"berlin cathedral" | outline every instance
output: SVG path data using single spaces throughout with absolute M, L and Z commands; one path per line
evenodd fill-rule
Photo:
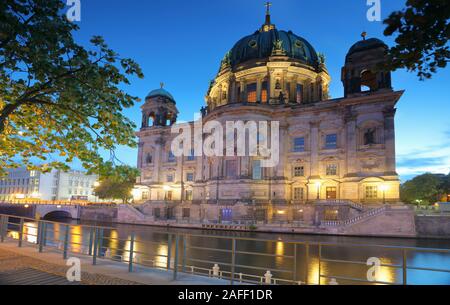
M 171 133 L 171 126 L 177 123 L 178 111 L 175 98 L 162 87 L 149 93 L 142 108 L 142 128 L 137 133 L 139 140 L 138 164 L 141 174 L 136 187 L 139 191 L 135 196 L 135 202 L 145 205 L 142 210 L 158 219 L 164 213 L 174 213 L 184 218 L 201 219 L 246 219 L 253 210 L 249 206 L 262 207 L 256 211 L 259 218 L 283 217 L 283 208 L 314 205 L 323 202 L 351 202 L 362 206 L 398 203 L 400 182 L 396 170 L 394 121 L 396 104 L 404 92 L 392 90 L 391 74 L 376 68 L 384 61 L 387 45 L 377 38 L 366 39 L 366 34 L 348 50 L 341 73 L 344 95 L 340 98 L 329 98 L 330 77 L 325 64 L 325 56 L 316 52 L 309 42 L 291 31 L 280 30 L 272 22 L 268 5 L 264 24 L 254 33 L 242 38 L 225 54 L 216 77 L 210 84 L 205 97 L 206 104 L 201 110 L 203 123 L 214 120 L 224 124 L 228 121 L 279 121 L 280 156 L 278 166 L 271 168 L 262 167 L 258 158 L 230 156 L 217 157 L 195 156 L 176 157 L 171 151 L 171 143 L 175 135 Z M 162 206 L 171 206 L 170 212 Z M 272 212 L 274 205 L 278 212 Z

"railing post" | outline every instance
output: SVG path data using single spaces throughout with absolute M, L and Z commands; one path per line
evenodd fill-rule
M 71 226 L 67 225 L 65 227 L 64 245 L 63 255 L 63 259 L 66 260 L 68 255 L 68 245 L 69 241 L 70 227 Z
M 232 241 L 232 249 L 231 272 L 231 277 L 230 284 L 233 285 L 234 283 L 235 272 L 236 256 L 236 239 L 233 238 Z
M 172 236 L 169 232 L 168 239 L 168 244 L 167 261 L 167 270 L 170 270 L 171 258 L 172 239 Z
M 19 236 L 18 247 L 22 247 L 23 235 L 24 223 L 24 219 L 22 218 L 20 219 L 19 232 Z
M 129 272 L 133 272 L 133 266 L 134 250 L 135 234 L 134 231 L 131 235 L 130 242 L 129 262 Z
M 294 244 L 294 251 L 293 255 L 294 259 L 293 266 L 293 281 L 296 282 L 297 280 L 297 244 Z
M 305 248 L 305 285 L 308 285 L 308 281 L 309 265 L 309 243 L 306 243 Z
M 97 256 L 99 257 L 101 257 L 103 256 L 102 251 L 103 240 L 104 234 L 104 230 L 105 229 L 101 228 L 97 231 L 99 232 L 98 237 L 96 248 L 97 246 L 98 248 Z
M 182 265 L 182 272 L 185 273 L 186 271 L 186 264 L 187 248 L 186 250 L 187 246 L 186 235 L 183 235 L 183 248 Z
M 407 253 L 406 249 L 403 249 L 402 253 L 403 259 L 402 269 L 403 271 L 403 285 L 407 285 Z
M 319 256 L 318 260 L 319 258 L 318 271 L 318 285 L 321 285 L 321 260 L 322 252 L 322 248 L 321 244 L 317 245 L 319 246 Z
M 46 230 L 47 224 L 45 222 L 41 222 L 41 230 L 39 246 L 39 253 L 42 253 L 43 251 L 44 246 L 46 241 Z
M 94 238 L 93 249 L 93 265 L 96 265 L 97 261 L 97 254 L 98 246 L 97 248 L 98 240 L 97 242 L 98 236 L 98 228 L 95 228 Z
M 5 234 L 6 236 L 5 229 L 5 221 L 7 224 L 6 217 L 7 216 L 1 215 L 0 218 L 0 240 L 2 244 L 4 242 Z
M 41 243 L 42 227 L 42 223 L 41 221 L 37 221 L 38 226 L 37 229 L 36 243 L 38 246 L 39 248 L 40 241 Z
M 175 242 L 175 246 L 174 263 L 173 280 L 175 281 L 177 278 L 178 266 L 179 242 L 179 234 L 176 234 Z
M 90 228 L 89 237 L 89 251 L 88 253 L 90 257 L 93 253 L 94 237 L 94 228 L 92 227 Z

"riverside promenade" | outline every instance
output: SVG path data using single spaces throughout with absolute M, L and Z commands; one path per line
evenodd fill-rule
M 76 257 L 80 259 L 81 265 L 81 282 L 77 283 L 71 283 L 66 278 L 66 274 L 70 267 L 66 265 L 66 260 L 62 259 L 60 251 L 50 250 L 43 253 L 39 253 L 36 246 L 28 245 L 18 248 L 16 241 L 9 241 L 0 244 L 0 284 L 3 285 L 13 284 L 18 285 L 67 285 L 71 284 L 92 285 L 228 285 L 229 281 L 188 274 L 179 273 L 175 282 L 172 277 L 172 272 L 139 266 L 136 266 L 133 273 L 128 273 L 128 265 L 110 260 L 98 259 L 96 266 L 92 265 L 92 258 L 88 256 L 77 254 L 72 254 L 68 257 Z

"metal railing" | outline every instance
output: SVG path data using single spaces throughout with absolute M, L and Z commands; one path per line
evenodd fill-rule
M 263 284 L 287 284 L 291 285 L 326 284 L 325 280 L 340 280 L 356 283 L 408 285 L 408 270 L 450 273 L 450 269 L 432 268 L 420 266 L 413 266 L 408 263 L 408 255 L 413 252 L 438 253 L 450 255 L 450 249 L 439 249 L 362 244 L 287 241 L 242 237 L 231 237 L 216 235 L 176 233 L 152 230 L 153 234 L 161 235 L 159 240 L 138 240 L 135 232 L 131 232 L 127 238 L 120 238 L 104 232 L 117 229 L 112 227 L 68 224 L 9 215 L 0 215 L 0 242 L 14 240 L 20 248 L 26 244 L 36 246 L 40 254 L 45 250 L 57 250 L 65 260 L 71 254 L 78 254 L 90 257 L 93 265 L 97 265 L 99 259 L 107 259 L 127 264 L 129 273 L 136 271 L 136 266 L 164 269 L 173 273 L 173 280 L 177 280 L 179 273 L 201 275 L 226 280 L 232 285 L 236 283 Z M 390 282 L 360 278 L 324 272 L 324 264 L 364 265 L 368 262 L 329 257 L 325 254 L 330 248 L 348 247 L 353 251 L 373 249 L 373 253 L 380 250 L 388 250 L 400 253 L 401 263 L 383 263 L 380 267 L 397 269 L 403 280 Z M 252 262 L 258 260 L 254 258 L 281 259 L 290 267 L 276 266 L 272 268 L 254 264 L 244 264 L 242 258 L 246 256 L 250 257 Z M 256 243 L 281 243 L 288 251 L 282 253 L 248 250 L 249 243 L 257 248 Z M 164 246 L 167 251 L 159 252 L 138 250 L 148 245 Z M 209 245 L 214 245 L 213 241 L 220 242 L 224 247 L 200 246 L 197 241 L 202 239 Z M 212 254 L 221 254 L 225 260 L 215 260 Z M 195 252 L 206 252 L 207 255 L 195 255 Z M 125 243 L 125 247 L 111 245 Z M 313 262 L 316 270 L 311 274 Z M 247 247 L 242 247 L 241 243 L 246 243 Z M 140 271 L 145 272 L 144 267 Z

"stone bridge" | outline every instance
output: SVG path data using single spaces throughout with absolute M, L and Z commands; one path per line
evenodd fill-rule
M 79 219 L 80 217 L 81 205 L 68 205 L 46 204 L 18 204 L 0 203 L 0 214 L 5 214 L 41 219 L 66 218 Z

